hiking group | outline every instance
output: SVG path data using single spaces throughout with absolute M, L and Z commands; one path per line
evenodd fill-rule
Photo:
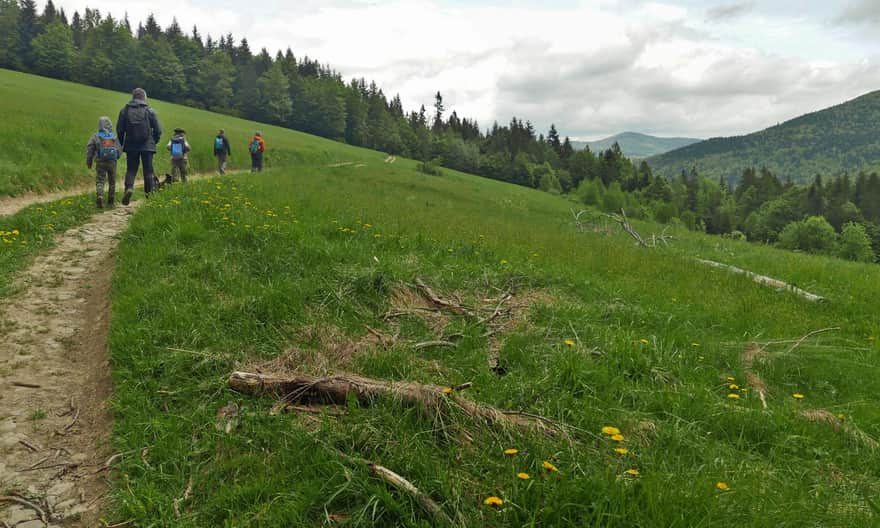
M 89 140 L 86 151 L 86 165 L 90 170 L 94 164 L 96 172 L 96 204 L 98 208 L 114 206 L 116 179 L 116 165 L 122 154 L 126 154 L 126 167 L 122 205 L 129 205 L 138 171 L 142 166 L 145 196 L 149 195 L 163 186 L 179 181 L 187 183 L 189 153 L 191 149 L 184 129 L 175 127 L 173 136 L 166 145 L 171 157 L 171 173 L 161 182 L 154 172 L 153 161 L 162 133 L 161 125 L 154 109 L 148 105 L 146 91 L 137 87 L 132 93 L 132 100 L 121 109 L 118 116 L 115 133 L 110 118 L 105 116 L 99 117 L 98 130 Z M 219 175 L 225 175 L 227 161 L 231 156 L 231 147 L 224 130 L 220 129 L 214 140 L 213 149 Z M 249 145 L 249 152 L 251 156 L 251 172 L 261 172 L 266 144 L 261 132 L 257 130 Z M 104 187 L 106 181 L 108 189 L 106 203 L 104 199 Z

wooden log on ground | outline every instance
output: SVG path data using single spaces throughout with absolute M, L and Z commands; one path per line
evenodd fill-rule
M 343 375 L 320 378 L 300 374 L 284 376 L 243 372 L 232 372 L 227 385 L 238 392 L 253 394 L 267 394 L 290 401 L 318 401 L 327 403 L 346 404 L 351 397 L 367 405 L 379 397 L 393 397 L 410 404 L 436 409 L 449 404 L 454 404 L 471 417 L 491 425 L 508 426 L 532 430 L 550 435 L 560 432 L 561 428 L 549 425 L 550 421 L 519 413 L 513 413 L 475 402 L 460 396 L 446 387 L 406 382 L 394 382 L 351 375 Z
M 732 273 L 745 275 L 757 283 L 777 289 L 787 291 L 812 302 L 816 302 L 825 301 L 824 297 L 809 292 L 777 279 L 759 274 L 733 266 L 709 260 L 699 258 L 695 260 L 700 263 L 714 268 L 723 269 Z
M 370 463 L 368 466 L 372 474 L 394 487 L 405 492 L 415 499 L 418 503 L 438 521 L 445 526 L 452 526 L 453 522 L 446 514 L 439 505 L 428 496 L 423 493 L 411 483 L 396 473 L 382 466 Z

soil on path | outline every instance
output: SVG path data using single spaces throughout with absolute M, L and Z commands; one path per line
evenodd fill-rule
M 0 493 L 26 499 L 44 511 L 44 519 L 34 508 L 8 500 L 0 501 L 0 527 L 4 523 L 11 528 L 32 528 L 70 526 L 98 526 L 98 515 L 103 509 L 108 491 L 106 462 L 112 453 L 109 443 L 111 419 L 107 403 L 112 391 L 107 344 L 110 311 L 109 290 L 119 233 L 125 230 L 136 203 L 129 207 L 120 207 L 94 216 L 91 221 L 60 236 L 55 247 L 37 258 L 18 281 L 22 291 L 10 299 L 0 301 Z

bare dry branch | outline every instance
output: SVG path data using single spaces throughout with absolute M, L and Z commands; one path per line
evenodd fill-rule
M 824 301 L 825 298 L 815 294 L 806 291 L 777 279 L 759 274 L 733 266 L 705 259 L 696 259 L 697 262 L 712 267 L 726 270 L 732 273 L 745 275 L 757 283 L 780 290 L 788 291 L 805 299 L 814 302 Z

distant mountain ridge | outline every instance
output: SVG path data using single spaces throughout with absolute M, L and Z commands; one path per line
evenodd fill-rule
M 702 141 L 700 139 L 677 137 L 660 137 L 634 132 L 624 132 L 604 139 L 593 141 L 571 141 L 574 148 L 578 150 L 582 149 L 586 146 L 590 147 L 591 151 L 596 152 L 607 150 L 616 142 L 620 145 L 622 151 L 627 157 L 644 158 L 661 154 Z
M 683 170 L 690 171 L 695 168 L 700 174 L 716 179 L 722 176 L 732 183 L 738 181 L 744 169 L 765 167 L 781 178 L 803 183 L 811 180 L 818 174 L 831 178 L 845 172 L 852 174 L 863 170 L 870 173 L 880 167 L 880 91 L 875 91 L 826 109 L 806 114 L 762 131 L 742 136 L 714 138 L 651 157 L 647 161 L 656 174 L 674 177 Z

